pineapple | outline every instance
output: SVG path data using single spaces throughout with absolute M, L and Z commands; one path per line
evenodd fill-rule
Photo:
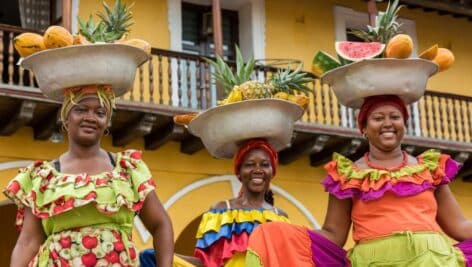
M 254 69 L 255 63 L 254 59 L 250 59 L 245 65 L 239 49 L 240 48 L 236 47 L 236 71 L 234 74 L 232 69 L 227 65 L 221 57 L 217 56 L 215 61 L 208 59 L 204 59 L 214 68 L 213 77 L 222 84 L 228 97 L 218 103 L 225 104 L 246 100 L 266 98 L 271 98 L 278 93 L 285 93 L 288 99 L 288 94 L 293 94 L 297 91 L 306 93 L 311 90 L 303 84 L 313 80 L 305 73 L 301 72 L 301 66 L 293 71 L 289 69 L 279 71 L 268 80 L 267 82 L 263 83 L 255 80 L 251 80 L 251 76 Z
M 387 8 L 385 12 L 379 12 L 375 20 L 375 26 L 367 25 L 369 31 L 357 30 L 352 30 L 351 33 L 364 40 L 368 42 L 378 42 L 386 44 L 390 39 L 398 33 L 400 28 L 401 24 L 396 21 L 398 12 L 403 6 L 399 4 L 399 0 L 394 0 L 391 4 L 389 0 Z
M 273 92 L 275 94 L 279 92 L 284 92 L 288 94 L 294 94 L 296 91 L 300 93 L 308 93 L 312 91 L 305 84 L 312 81 L 312 78 L 308 77 L 306 72 L 302 72 L 302 66 L 300 65 L 297 69 L 293 71 L 288 68 L 284 70 L 280 70 L 273 76 L 271 78 L 268 82 L 274 89 Z
M 111 43 L 121 38 L 127 34 L 132 23 L 132 14 L 130 10 L 133 5 L 127 6 L 119 0 L 116 0 L 112 11 L 105 1 L 103 4 L 106 13 L 97 12 L 97 16 L 102 20 L 96 25 L 91 15 L 86 23 L 79 18 L 78 17 L 79 25 L 79 33 L 85 37 L 89 41 L 94 43 L 97 42 L 102 42 Z

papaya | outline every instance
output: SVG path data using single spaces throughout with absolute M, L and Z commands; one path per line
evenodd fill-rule
M 438 48 L 437 54 L 435 58 L 432 61 L 439 65 L 439 72 L 446 70 L 451 67 L 455 60 L 454 54 L 448 49 L 444 48 Z
M 425 59 L 428 60 L 432 60 L 436 57 L 438 50 L 438 45 L 436 44 L 434 45 L 422 52 L 419 56 L 419 58 Z
M 75 35 L 73 38 L 73 45 L 80 45 L 91 44 L 91 42 L 84 36 L 79 33 L 80 34 Z
M 410 36 L 406 34 L 398 34 L 389 40 L 389 41 L 386 46 L 385 51 L 385 56 L 388 58 L 395 58 L 402 59 L 409 58 L 412 53 L 413 49 L 413 42 Z
M 46 49 L 43 38 L 44 37 L 40 35 L 35 33 L 26 32 L 21 34 L 17 36 L 13 39 L 13 43 L 15 48 L 20 55 L 22 57 L 26 57 L 36 52 Z
M 43 37 L 46 48 L 58 48 L 68 46 L 73 44 L 74 39 L 72 35 L 68 30 L 63 27 L 55 25 L 49 27 L 48 28 L 45 32 Z
M 151 45 L 147 42 L 141 39 L 135 38 L 131 38 L 133 39 L 130 39 L 118 42 L 119 43 L 134 46 L 143 49 L 149 56 L 151 53 Z

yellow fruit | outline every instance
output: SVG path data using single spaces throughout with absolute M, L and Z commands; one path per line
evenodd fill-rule
M 455 60 L 455 58 L 452 52 L 449 50 L 445 48 L 439 48 L 436 56 L 432 61 L 439 65 L 439 70 L 440 72 L 446 70 L 451 67 Z
M 233 88 L 229 95 L 228 96 L 226 100 L 226 104 L 231 103 L 242 101 L 242 97 L 243 98 L 241 90 L 237 89 L 238 88 Z
M 303 108 L 306 109 L 308 105 L 309 101 L 309 98 L 307 96 L 303 95 L 289 95 L 288 98 L 288 100 L 295 103 L 299 105 Z
M 131 38 L 133 39 L 130 39 L 118 42 L 119 43 L 134 46 L 143 49 L 149 56 L 151 53 L 151 45 L 147 42 L 141 39 L 135 38 Z
M 73 44 L 73 37 L 71 33 L 66 29 L 63 27 L 55 25 L 48 27 L 44 34 L 44 43 L 47 49 L 48 48 L 56 48 L 68 46 Z
M 13 39 L 13 43 L 16 50 L 17 50 L 21 57 L 26 57 L 36 52 L 38 52 L 45 49 L 46 48 L 44 44 L 43 38 L 40 34 L 26 32 L 21 34 L 17 36 Z
M 286 100 L 288 100 L 289 95 L 287 93 L 283 92 L 279 92 L 275 94 L 274 97 L 275 98 Z
M 436 57 L 438 50 L 438 45 L 436 44 L 434 45 L 422 52 L 419 56 L 419 58 L 425 59 L 428 60 L 432 60 Z
M 91 42 L 87 40 L 87 38 L 80 34 L 78 34 L 73 37 L 73 44 L 76 45 L 82 45 L 91 44 Z
M 389 40 L 389 41 L 386 47 L 385 52 L 385 56 L 388 58 L 397 58 L 402 59 L 410 57 L 411 54 L 413 50 L 413 42 L 409 35 L 403 34 L 398 34 Z

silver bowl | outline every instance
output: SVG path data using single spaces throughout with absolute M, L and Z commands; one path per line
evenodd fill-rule
M 401 59 L 381 58 L 379 59 L 370 59 L 357 62 L 334 69 L 324 74 L 321 78 L 322 83 L 330 85 L 338 100 L 343 105 L 354 108 L 359 108 L 362 104 L 365 97 L 376 95 L 398 95 L 408 104 L 419 100 L 424 94 L 428 78 L 438 71 L 438 65 L 428 60 L 420 59 Z
M 48 97 L 59 101 L 63 99 L 63 89 L 82 85 L 105 84 L 111 85 L 116 96 L 122 95 L 133 87 L 137 67 L 138 67 L 148 60 L 148 55 L 140 48 L 122 44 L 93 44 L 89 45 L 77 45 L 45 50 L 34 54 L 23 59 L 20 66 L 33 72 L 40 89 Z
M 280 151 L 290 144 L 293 132 L 294 122 L 302 116 L 304 111 L 299 105 L 288 101 L 276 99 L 256 99 L 228 104 L 211 108 L 200 114 L 189 123 L 188 128 L 193 135 L 200 137 L 206 148 L 212 156 L 219 158 L 232 158 L 241 143 L 248 139 L 259 138 L 263 138 L 273 145 L 276 150 Z

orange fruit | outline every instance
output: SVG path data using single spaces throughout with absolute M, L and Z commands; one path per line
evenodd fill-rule
M 440 72 L 446 70 L 451 67 L 455 60 L 454 54 L 448 49 L 444 48 L 438 48 L 437 54 L 433 61 L 434 62 L 439 65 L 439 70 Z
M 438 50 L 438 45 L 436 44 L 423 51 L 419 56 L 419 58 L 425 59 L 428 60 L 432 60 L 436 57 Z
M 403 34 L 398 34 L 389 40 L 389 41 L 386 47 L 385 52 L 385 56 L 388 58 L 397 58 L 402 59 L 410 57 L 411 54 L 413 50 L 413 42 L 409 35 Z

